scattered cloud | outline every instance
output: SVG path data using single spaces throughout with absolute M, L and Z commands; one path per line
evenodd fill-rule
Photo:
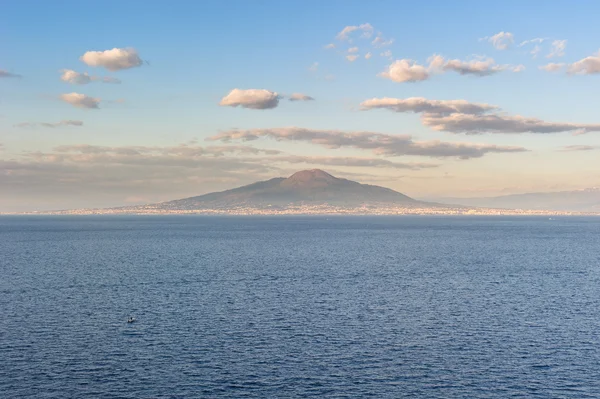
M 394 39 L 385 40 L 382 36 L 378 35 L 371 43 L 375 48 L 379 48 L 388 46 L 394 43 Z
M 462 61 L 457 59 L 449 60 L 443 65 L 443 71 L 453 71 L 463 75 L 488 76 L 506 69 L 506 67 L 504 66 L 497 65 L 492 58 L 486 58 L 488 59 L 480 60 Z
M 447 72 L 455 72 L 461 75 L 469 75 L 481 77 L 488 76 L 507 69 L 518 73 L 526 68 L 522 65 L 515 66 L 505 65 L 499 65 L 491 58 L 479 58 L 467 61 L 455 59 L 446 60 L 443 56 L 435 54 L 428 59 L 429 66 L 421 65 L 415 61 L 407 59 L 397 60 L 387 67 L 387 70 L 378 75 L 399 83 L 408 82 L 414 82 L 428 80 L 433 74 L 441 74 Z M 388 55 L 383 53 L 381 55 Z
M 521 42 L 518 46 L 519 47 L 525 46 L 525 45 L 529 44 L 533 44 L 535 43 L 540 44 L 549 39 L 545 38 L 533 38 L 535 39 L 526 40 Z
M 79 120 L 64 120 L 54 123 L 50 123 L 42 122 L 40 123 L 24 122 L 14 125 L 15 127 L 24 128 L 31 128 L 40 126 L 41 127 L 53 128 L 67 126 L 76 126 L 78 127 L 83 126 L 83 122 Z
M 72 92 L 74 93 L 63 94 L 59 97 L 61 100 L 78 108 L 93 109 L 98 109 L 99 107 L 100 99 L 87 96 L 88 95 Z
M 379 74 L 379 76 L 386 78 L 398 83 L 409 82 L 416 82 L 426 80 L 431 76 L 426 67 L 418 64 L 415 61 L 407 59 L 400 59 L 388 66 L 387 70 Z
M 315 99 L 312 97 L 304 94 L 298 93 L 292 93 L 288 98 L 289 101 L 312 101 Z
M 470 103 L 464 100 L 430 100 L 423 98 L 409 98 L 405 99 L 387 98 L 375 98 L 361 102 L 361 109 L 366 110 L 381 108 L 400 113 L 410 112 L 415 113 L 421 113 L 421 123 L 435 130 L 456 133 L 472 134 L 493 133 L 505 134 L 518 133 L 537 133 L 541 134 L 567 132 L 578 134 L 600 131 L 600 124 L 588 124 L 548 122 L 535 118 L 528 118 L 520 116 L 512 116 L 501 113 L 499 107 L 490 104 Z
M 361 25 L 357 25 L 347 26 L 337 34 L 336 39 L 339 40 L 348 42 L 349 46 L 343 51 L 339 51 L 336 53 L 343 55 L 346 60 L 350 62 L 354 62 L 363 56 L 359 54 L 360 47 L 353 44 L 358 32 L 362 32 L 358 38 L 363 39 L 370 39 L 374 33 L 374 28 L 369 24 L 363 24 Z M 391 45 L 394 41 L 394 39 L 386 39 L 381 32 L 377 32 L 377 36 L 368 43 L 363 43 L 368 47 L 370 43 L 371 49 L 377 49 Z M 365 50 L 364 58 L 367 60 L 372 58 L 373 54 L 370 50 Z M 335 44 L 331 43 L 324 47 L 330 49 L 335 48 Z M 391 52 L 389 54 L 391 58 Z
M 536 38 L 528 40 L 522 41 L 517 47 L 529 46 L 534 45 L 528 53 L 535 59 L 542 51 L 542 44 L 552 40 L 550 44 L 549 53 L 546 58 L 560 57 L 564 56 L 567 44 L 567 40 L 554 40 L 547 38 Z
M 289 101 L 293 102 L 300 101 L 313 101 L 314 98 L 305 94 L 299 93 L 294 93 L 288 96 L 281 95 L 275 92 L 263 89 L 251 89 L 247 90 L 237 89 L 233 89 L 229 94 L 222 99 L 219 105 L 224 106 L 238 107 L 261 110 L 277 108 L 280 100 L 287 97 Z
M 12 73 L 8 71 L 0 69 L 0 78 L 21 78 L 22 76 L 18 74 Z
M 235 88 L 229 94 L 222 99 L 219 105 L 224 106 L 238 107 L 239 106 L 243 108 L 260 110 L 267 109 L 272 109 L 277 107 L 281 98 L 278 93 L 263 89 L 252 89 L 244 90 Z
M 387 109 L 394 112 L 403 113 L 407 112 L 420 113 L 433 113 L 445 115 L 453 113 L 476 114 L 482 114 L 489 111 L 498 109 L 498 107 L 492 105 L 481 103 L 471 103 L 465 100 L 430 100 L 420 97 L 413 97 L 404 99 L 390 98 L 374 98 L 363 101 L 360 105 L 362 110 L 381 109 Z
M 568 70 L 568 74 L 587 75 L 600 73 L 600 50 L 598 54 L 587 57 L 569 65 Z
M 127 146 L 117 147 L 90 145 L 86 144 L 68 145 L 59 146 L 54 148 L 55 153 L 78 153 L 88 155 L 116 154 L 117 155 L 141 155 L 145 154 L 172 155 L 187 157 L 209 156 L 214 157 L 222 157 L 228 154 L 261 155 L 259 154 L 272 155 L 278 155 L 282 153 L 277 150 L 266 150 L 253 147 L 240 145 L 216 146 L 212 146 L 204 147 L 196 145 L 194 141 L 190 143 L 185 143 L 174 146 L 159 147 L 143 146 Z
M 348 157 L 314 156 L 288 155 L 284 156 L 270 158 L 272 162 L 282 162 L 295 164 L 296 163 L 316 165 L 337 166 L 357 167 L 380 168 L 405 169 L 414 170 L 439 167 L 439 165 L 430 163 L 404 162 L 394 162 L 386 159 L 376 158 Z
M 369 23 L 359 25 L 355 26 L 346 26 L 340 31 L 336 37 L 339 40 L 349 40 L 350 34 L 356 31 L 362 31 L 362 37 L 367 38 L 371 37 L 373 33 L 374 29 Z
M 369 150 L 378 155 L 389 156 L 401 156 L 408 155 L 432 157 L 438 158 L 449 157 L 464 159 L 478 158 L 490 153 L 522 152 L 527 150 L 523 147 L 482 144 L 430 141 L 414 141 L 410 135 L 393 135 L 370 132 L 349 132 L 334 130 L 320 130 L 295 127 L 288 127 L 284 128 L 240 130 L 236 129 L 222 132 L 206 140 L 229 142 L 234 140 L 249 141 L 256 140 L 261 137 L 271 138 L 280 141 L 303 141 L 334 149 L 343 147 Z
M 541 47 L 539 45 L 535 45 L 533 49 L 530 52 L 533 58 L 536 58 L 539 54 L 541 51 Z
M 331 43 L 326 45 L 325 44 L 324 49 L 334 49 L 336 47 L 334 43 Z
M 60 71 L 62 71 L 61 80 L 68 83 L 81 85 L 90 83 L 92 80 L 91 76 L 86 73 L 79 73 L 75 71 L 71 70 L 64 69 Z
M 89 51 L 79 58 L 80 60 L 89 66 L 96 67 L 102 67 L 110 71 L 117 71 L 141 66 L 143 62 L 136 50 L 132 48 L 112 48 L 114 49 L 102 51 Z
M 564 63 L 549 63 L 545 65 L 539 67 L 539 69 L 544 70 L 548 72 L 556 72 L 561 70 L 565 65 Z
M 491 133 L 509 134 L 516 133 L 532 133 L 543 134 L 567 132 L 573 132 L 579 134 L 595 131 L 600 131 L 600 124 L 587 124 L 548 122 L 535 118 L 528 118 L 520 116 L 512 116 L 500 114 L 491 114 L 475 115 L 458 113 L 448 115 L 432 114 L 423 114 L 421 123 L 435 130 L 456 133 L 474 134 Z
M 598 146 L 584 145 L 570 145 L 568 146 L 563 147 L 558 151 L 567 152 L 571 152 L 588 151 L 600 149 L 599 148 Z
M 121 80 L 111 77 L 103 77 L 91 76 L 86 73 L 79 73 L 73 70 L 64 69 L 59 72 L 62 72 L 61 79 L 63 81 L 71 84 L 82 85 L 88 84 L 92 82 L 97 81 L 104 83 L 115 84 L 120 84 Z
M 312 72 L 316 72 L 317 71 L 319 67 L 319 63 L 317 62 L 315 62 L 307 69 Z
M 380 56 L 390 58 L 392 57 L 392 53 L 391 50 L 387 50 L 385 51 L 380 53 Z
M 513 44 L 514 40 L 514 35 L 511 33 L 502 31 L 490 37 L 485 37 L 479 40 L 482 41 L 487 41 L 493 45 L 497 50 L 505 50 L 509 48 Z
M 565 51 L 567 44 L 567 40 L 553 40 L 552 45 L 551 51 L 547 56 L 547 58 L 557 57 L 561 57 L 565 55 L 564 49 Z

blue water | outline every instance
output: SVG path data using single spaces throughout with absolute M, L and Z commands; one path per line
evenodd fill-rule
M 600 219 L 389 217 L 220 217 L 0 217 L 0 398 L 220 398 L 320 397 L 325 398 L 600 398 Z M 138 321 L 127 324 L 130 314 Z

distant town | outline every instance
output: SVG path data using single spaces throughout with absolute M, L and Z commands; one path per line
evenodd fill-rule
M 468 207 L 407 207 L 388 205 L 349 207 L 342 206 L 306 204 L 292 205 L 285 207 L 278 206 L 268 207 L 243 207 L 204 209 L 169 209 L 155 204 L 153 205 L 132 206 L 124 208 L 90 209 L 83 209 L 56 211 L 30 212 L 26 214 L 53 215 L 460 215 L 535 216 L 591 216 L 600 214 L 587 212 L 552 211 L 544 210 L 472 208 Z

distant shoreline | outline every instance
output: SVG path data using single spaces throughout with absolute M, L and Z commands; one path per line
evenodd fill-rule
M 264 209 L 203 210 L 177 210 L 141 209 L 137 210 L 127 209 L 120 210 L 114 209 L 82 209 L 76 210 L 54 211 L 10 212 L 0 213 L 0 216 L 171 216 L 175 215 L 214 216 L 349 216 L 542 216 L 546 217 L 563 216 L 600 216 L 600 213 L 565 211 L 506 209 L 467 208 L 431 209 L 423 209 L 415 208 L 359 210 L 355 208 L 308 209 L 301 207 L 282 210 Z

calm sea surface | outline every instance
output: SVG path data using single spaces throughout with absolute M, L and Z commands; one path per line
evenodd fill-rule
M 600 398 L 600 219 L 567 218 L 399 217 L 164 217 L 0 217 L 0 398 L 251 398 L 323 397 L 328 398 Z M 127 324 L 128 316 L 136 316 L 137 322 Z

